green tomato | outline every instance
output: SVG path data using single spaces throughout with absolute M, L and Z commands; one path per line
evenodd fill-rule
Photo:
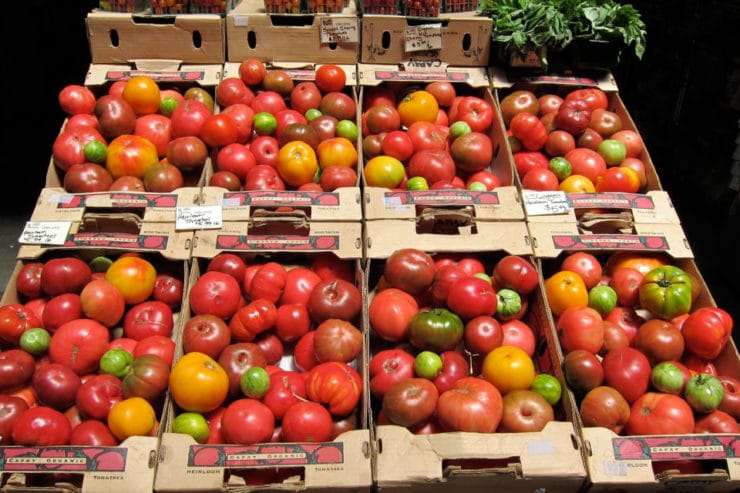
M 277 121 L 275 116 L 271 113 L 265 111 L 256 113 L 253 118 L 253 127 L 256 133 L 261 136 L 264 135 L 270 135 L 274 133 L 277 127 Z
M 439 354 L 434 352 L 425 350 L 420 352 L 415 358 L 414 369 L 414 373 L 419 377 L 434 380 L 441 371 L 443 366 L 443 362 Z
M 464 324 L 461 318 L 455 313 L 445 308 L 434 308 L 417 313 L 409 323 L 408 336 L 410 344 L 419 349 L 440 352 L 453 349 L 460 343 L 463 337 Z
M 49 332 L 43 328 L 32 328 L 24 331 L 20 338 L 19 344 L 21 348 L 30 354 L 35 355 L 41 355 L 47 352 L 51 337 Z
M 103 373 L 112 375 L 122 379 L 129 374 L 132 368 L 134 359 L 131 353 L 121 348 L 114 348 L 107 351 L 102 355 L 99 363 L 100 371 Z
M 599 144 L 597 148 L 597 153 L 603 157 L 608 167 L 609 166 L 614 166 L 618 165 L 626 158 L 627 150 L 625 142 L 615 139 L 604 139 Z
M 616 291 L 611 286 L 605 285 L 596 285 L 589 290 L 588 295 L 588 306 L 599 312 L 602 317 L 605 316 L 616 307 L 618 299 Z
M 668 393 L 676 395 L 680 395 L 684 387 L 684 374 L 677 366 L 670 362 L 660 362 L 651 371 L 650 378 L 650 382 L 655 389 L 661 392 Z
M 359 134 L 358 126 L 350 120 L 344 119 L 338 122 L 336 126 L 335 132 L 337 136 L 346 138 L 352 142 L 356 142 Z
M 322 112 L 317 108 L 311 108 L 306 111 L 304 115 L 309 122 L 314 119 L 322 115 Z
M 703 373 L 699 373 L 692 376 L 687 383 L 684 392 L 684 397 L 688 404 L 696 411 L 702 413 L 708 413 L 718 408 L 722 402 L 724 397 L 724 388 L 721 381 L 716 377 L 712 375 Z
M 557 157 L 553 157 L 549 162 L 549 169 L 555 174 L 559 181 L 563 180 L 572 174 L 572 166 L 570 162 L 563 157 L 559 156 Z
M 468 190 L 474 191 L 478 191 L 483 192 L 488 190 L 485 184 L 481 182 L 477 181 L 472 181 L 467 187 Z
M 114 262 L 109 257 L 100 255 L 95 257 L 89 261 L 89 265 L 92 271 L 96 273 L 105 273 L 109 266 Z
M 497 314 L 504 317 L 516 314 L 521 310 L 522 306 L 521 296 L 517 291 L 506 288 L 502 288 L 496 292 L 498 300 L 496 311 Z
M 159 112 L 163 115 L 167 117 L 171 117 L 172 113 L 179 103 L 177 99 L 171 96 L 167 96 L 160 101 L 159 108 Z
M 270 387 L 270 378 L 266 369 L 262 367 L 256 366 L 250 368 L 243 373 L 240 379 L 240 387 L 243 394 L 247 397 L 258 399 L 266 394 Z
M 454 140 L 461 136 L 466 134 L 472 132 L 472 129 L 468 123 L 462 120 L 460 120 L 451 124 L 449 128 L 451 138 Z
M 669 320 L 689 312 L 692 304 L 692 282 L 690 276 L 681 269 L 672 265 L 663 265 L 650 270 L 642 279 L 639 288 L 639 302 L 641 307 L 648 310 L 652 315 L 665 320 Z
M 84 157 L 86 161 L 99 164 L 103 164 L 105 162 L 107 155 L 107 146 L 102 142 L 95 140 L 87 142 L 84 146 L 83 151 Z
M 172 424 L 172 431 L 175 433 L 186 434 L 191 436 L 199 443 L 204 443 L 208 438 L 210 433 L 208 423 L 206 419 L 201 413 L 193 412 L 183 412 L 175 417 Z
M 425 177 L 419 176 L 415 176 L 408 179 L 406 183 L 406 190 L 428 190 L 429 186 L 427 181 Z
M 473 276 L 482 279 L 492 286 L 493 283 L 491 277 L 487 274 L 483 272 L 477 272 L 473 274 Z
M 549 404 L 554 405 L 558 403 L 562 394 L 562 387 L 558 379 L 553 375 L 545 373 L 538 373 L 536 376 L 531 385 L 531 390 L 541 395 Z

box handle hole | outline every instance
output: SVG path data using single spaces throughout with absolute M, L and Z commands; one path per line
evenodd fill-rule
M 471 33 L 466 33 L 463 35 L 462 46 L 462 50 L 465 52 L 469 51 L 472 44 L 472 38 L 470 34 Z
M 381 38 L 381 44 L 382 48 L 387 50 L 390 46 L 391 40 L 391 36 L 389 31 L 383 31 Z
M 192 33 L 193 46 L 196 48 L 201 48 L 202 44 L 202 37 L 200 31 L 196 30 Z
M 250 49 L 255 49 L 256 47 L 257 42 L 256 33 L 253 31 L 249 31 L 247 34 L 247 43 Z
M 111 46 L 118 47 L 120 42 L 118 33 L 116 29 L 113 29 L 109 31 L 109 37 L 111 42 Z

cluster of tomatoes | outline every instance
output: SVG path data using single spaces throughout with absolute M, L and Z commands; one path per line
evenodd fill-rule
M 562 94 L 548 91 L 539 95 L 528 89 L 519 89 L 506 94 L 500 101 L 501 112 L 508 132 L 517 174 L 524 189 L 547 191 L 562 190 L 568 193 L 583 192 L 625 192 L 636 193 L 645 190 L 647 179 L 643 154 L 643 142 L 638 132 L 623 126 L 622 118 L 610 106 L 608 95 L 598 87 L 576 88 Z
M 419 190 L 453 188 L 486 191 L 502 185 L 500 178 L 490 169 L 495 148 L 489 133 L 495 117 L 495 110 L 492 104 L 478 93 L 460 93 L 454 84 L 448 81 L 435 81 L 422 85 L 380 85 L 363 88 L 362 145 L 364 164 L 364 181 L 367 186 L 407 190 Z
M 214 171 L 207 184 L 233 190 L 291 190 L 331 191 L 337 188 L 358 186 L 357 169 L 358 151 L 357 105 L 346 84 L 347 76 L 343 69 L 336 65 L 319 65 L 315 71 L 313 80 L 296 80 L 285 70 L 274 68 L 268 70 L 259 59 L 249 58 L 239 64 L 239 77 L 226 77 L 216 87 L 216 97 L 223 114 L 239 114 L 243 125 L 237 138 L 219 142 L 213 164 Z
M 605 427 L 616 433 L 635 435 L 739 432 L 740 402 L 737 379 L 720 373 L 714 361 L 730 342 L 733 320 L 725 310 L 698 301 L 703 289 L 700 279 L 674 264 L 665 254 L 617 253 L 602 257 L 580 250 L 565 257 L 545 282 L 546 297 L 554 317 L 557 334 L 564 356 L 564 370 L 566 381 L 580 401 L 580 415 L 584 425 Z
M 561 396 L 560 382 L 552 374 L 537 372 L 536 331 L 526 321 L 530 299 L 538 288 L 538 272 L 530 261 L 518 255 L 505 255 L 497 259 L 488 259 L 476 254 L 430 254 L 415 248 L 402 248 L 391 254 L 379 268 L 377 284 L 372 292 L 368 307 L 372 355 L 369 365 L 369 382 L 377 425 L 393 424 L 406 427 L 417 434 L 457 431 L 486 433 L 539 431 L 556 417 L 556 406 Z
M 170 391 L 176 407 L 172 432 L 190 434 L 197 442 L 215 444 L 250 444 L 280 441 L 291 442 L 329 442 L 343 432 L 358 427 L 358 408 L 362 401 L 363 383 L 357 367 L 364 346 L 360 323 L 362 304 L 361 293 L 355 282 L 354 264 L 330 254 L 301 258 L 247 258 L 235 253 L 223 252 L 203 263 L 204 271 L 191 286 L 188 295 L 192 312 L 183 325 L 182 342 L 183 356 L 173 365 Z
M 156 436 L 168 383 L 175 347 L 173 331 L 183 296 L 182 268 L 160 266 L 142 255 L 124 254 L 116 257 L 98 256 L 87 260 L 75 255 L 61 255 L 24 263 L 15 276 L 17 301 L 0 306 L 0 444 L 34 446 L 76 445 L 115 446 L 130 436 Z

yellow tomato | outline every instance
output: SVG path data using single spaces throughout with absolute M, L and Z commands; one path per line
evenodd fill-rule
M 354 144 L 348 139 L 344 137 L 333 137 L 320 142 L 316 150 L 319 164 L 322 168 L 326 168 L 336 166 L 355 168 L 358 161 L 358 153 Z
M 407 127 L 417 121 L 422 121 L 435 122 L 438 114 L 439 108 L 438 102 L 432 94 L 425 90 L 416 90 L 406 95 L 398 104 L 397 108 L 402 124 Z
M 176 362 L 170 372 L 169 381 L 170 392 L 175 402 L 185 411 L 205 413 L 211 411 L 221 405 L 229 394 L 229 377 L 225 370 L 211 357 L 203 353 L 194 351 L 185 354 Z
M 397 159 L 390 156 L 380 155 L 369 160 L 364 167 L 364 177 L 366 185 L 387 188 L 394 188 L 400 185 L 405 176 L 405 168 L 402 162 Z
M 567 177 L 559 183 L 559 190 L 569 193 L 595 193 L 595 187 L 592 181 L 588 178 L 582 175 L 578 175 L 574 174 Z
M 107 417 L 107 424 L 114 436 L 120 440 L 124 440 L 131 436 L 149 436 L 157 423 L 155 411 L 152 406 L 148 401 L 141 397 L 131 397 L 117 402 L 111 408 Z
M 159 110 L 160 98 L 160 90 L 158 85 L 152 78 L 145 76 L 134 76 L 127 80 L 123 88 L 122 96 L 132 107 L 137 115 L 142 115 L 155 113 Z
M 159 155 L 156 146 L 146 138 L 142 136 L 131 134 L 122 134 L 114 138 L 108 145 L 105 165 L 106 169 L 110 172 L 114 179 L 124 176 L 132 176 L 141 179 L 149 171 L 159 164 Z
M 575 272 L 566 270 L 562 270 L 557 272 L 545 280 L 545 289 L 548 303 L 553 314 L 559 316 L 566 309 L 570 307 L 584 307 L 588 305 L 588 290 L 581 276 Z
M 113 284 L 123 295 L 125 302 L 130 305 L 136 304 L 147 300 L 153 292 L 157 274 L 155 267 L 147 260 L 137 255 L 123 255 L 112 262 L 105 273 L 105 279 Z
M 526 390 L 530 389 L 536 375 L 534 364 L 531 357 L 522 349 L 516 346 L 504 345 L 496 348 L 488 353 L 483 360 L 481 376 L 497 388 L 503 394 L 513 390 Z
M 318 171 L 318 163 L 316 153 L 310 145 L 302 141 L 290 141 L 283 145 L 278 152 L 276 168 L 283 181 L 287 184 L 296 187 L 312 182 Z

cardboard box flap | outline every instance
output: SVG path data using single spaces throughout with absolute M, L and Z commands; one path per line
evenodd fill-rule
M 287 491 L 305 490 L 320 491 L 338 488 L 344 491 L 369 491 L 373 483 L 372 473 L 369 429 L 344 432 L 332 442 L 307 443 L 271 443 L 248 445 L 200 445 L 188 434 L 164 433 L 161 441 L 154 487 L 155 491 L 224 491 L 225 480 L 224 473 L 226 469 L 242 469 L 260 467 L 302 467 L 304 471 L 303 485 L 297 482 L 272 485 Z
M 134 213 L 142 222 L 174 222 L 176 217 L 176 210 L 177 206 L 201 204 L 201 189 L 197 187 L 184 187 L 168 193 L 125 191 L 114 191 L 83 193 L 68 193 L 63 188 L 53 187 L 47 187 L 41 190 L 31 217 L 31 221 L 83 221 L 87 215 L 94 214 L 99 218 L 104 213 Z
M 219 64 L 185 64 L 180 60 L 133 60 L 127 64 L 91 64 L 86 75 L 85 86 L 97 86 L 120 80 L 126 80 L 134 76 L 145 75 L 159 82 L 179 82 L 193 84 L 197 84 L 201 86 L 216 86 L 222 78 L 223 66 Z
M 571 193 L 555 192 L 554 200 L 551 192 L 545 192 L 527 191 L 522 193 L 522 200 L 528 222 L 570 222 L 577 221 L 577 214 L 592 209 L 609 211 L 606 214 L 619 214 L 627 212 L 631 221 L 635 223 L 664 224 L 680 224 L 680 219 L 667 191 L 661 190 L 652 190 L 643 194 L 616 192 L 584 193 Z M 545 201 L 549 202 L 548 207 L 542 207 Z
M 316 71 L 323 63 L 303 62 L 268 61 L 264 63 L 268 71 L 276 69 L 284 70 L 290 75 L 292 80 L 296 81 L 307 80 L 314 81 Z M 346 78 L 345 85 L 351 87 L 356 86 L 357 80 L 357 65 L 351 64 L 332 64 L 341 68 L 345 73 Z M 226 62 L 223 67 L 223 78 L 240 77 L 239 70 L 240 62 Z
M 360 222 L 308 222 L 285 217 L 285 220 L 224 222 L 221 229 L 195 231 L 192 253 L 193 257 L 210 258 L 223 251 L 246 252 L 277 252 L 282 251 L 309 252 L 328 251 L 343 259 L 362 258 L 361 226 Z
M 468 217 L 448 215 L 441 216 L 436 221 L 434 217 L 425 217 L 423 221 L 407 220 L 390 220 L 384 219 L 365 222 L 365 244 L 367 258 L 386 258 L 403 245 L 434 252 L 439 251 L 459 252 L 482 251 L 505 251 L 511 254 L 533 255 L 525 222 L 498 222 L 470 221 Z M 441 231 L 441 234 L 433 231 Z
M 68 222 L 69 228 L 63 241 L 59 243 L 24 241 L 23 236 L 19 239 L 18 259 L 36 259 L 49 250 L 74 250 L 90 248 L 117 251 L 123 250 L 160 253 L 163 257 L 173 260 L 190 260 L 193 231 L 176 231 L 174 224 L 167 222 L 153 223 L 142 222 L 135 214 L 123 213 L 122 214 L 88 215 L 82 222 Z
M 600 427 L 583 427 L 582 432 L 586 454 L 586 463 L 592 483 L 597 484 L 611 483 L 634 484 L 681 483 L 689 486 L 693 481 L 695 486 L 686 491 L 713 490 L 708 484 L 740 480 L 740 461 L 737 460 L 735 451 L 740 443 L 740 436 L 736 434 L 703 434 L 667 436 L 618 436 L 608 429 Z M 663 474 L 657 480 L 650 462 L 654 460 L 680 460 L 680 459 L 703 460 L 727 460 L 727 473 L 716 468 L 714 473 L 693 475 L 671 473 Z M 731 491 L 719 487 L 716 491 Z
M 516 85 L 524 84 L 533 86 L 547 84 L 567 85 L 578 86 L 597 87 L 607 92 L 618 92 L 618 88 L 616 80 L 611 72 L 591 73 L 592 77 L 561 74 L 551 74 L 543 75 L 515 73 L 510 71 L 507 71 L 501 67 L 491 66 L 489 69 L 489 75 L 492 86 L 496 89 L 510 88 Z
M 341 187 L 331 192 L 295 191 L 237 191 L 231 192 L 223 188 L 206 186 L 202 189 L 204 203 L 221 205 L 223 221 L 243 221 L 254 217 L 256 210 L 282 212 L 286 210 L 301 211 L 308 220 L 315 221 L 362 221 L 362 216 L 361 192 L 359 187 Z
M 564 252 L 576 250 L 586 250 L 594 252 L 604 251 L 629 250 L 663 252 L 677 259 L 694 257 L 685 234 L 680 225 L 662 224 L 632 224 L 631 232 L 621 233 L 612 231 L 607 233 L 584 233 L 577 223 L 530 222 L 527 224 L 535 256 L 542 258 L 556 258 Z M 625 223 L 621 221 L 616 221 L 609 226 L 625 227 Z M 609 223 L 599 223 L 602 227 Z
M 489 192 L 481 192 L 466 190 L 391 191 L 386 188 L 378 187 L 364 187 L 365 213 L 365 219 L 391 218 L 402 219 L 413 219 L 418 216 L 420 210 L 430 207 L 466 210 L 471 211 L 472 216 L 479 220 L 524 220 L 524 213 L 516 186 L 503 186 Z
M 188 63 L 223 63 L 225 58 L 224 26 L 222 17 L 218 14 L 186 14 L 171 16 L 145 16 L 116 13 L 94 10 L 86 18 L 88 40 L 93 63 L 121 63 L 137 59 L 178 59 Z
M 266 14 L 266 11 L 264 1 L 260 0 L 241 0 L 237 6 L 233 9 L 231 11 L 229 15 L 236 17 L 247 14 Z M 350 0 L 343 3 L 344 7 L 341 14 L 348 14 L 357 15 L 356 0 Z M 282 14 L 272 14 L 271 12 L 270 16 L 297 17 L 312 17 L 318 15 L 337 15 L 334 13 L 320 13 Z
M 431 82 L 436 80 L 467 84 L 472 87 L 487 87 L 490 82 L 484 67 L 452 67 L 442 61 L 407 61 L 396 64 L 375 64 L 363 63 L 358 65 L 359 79 L 360 85 L 367 86 L 376 86 L 384 82 Z
M 379 449 L 377 457 L 378 482 L 381 487 L 385 484 L 443 480 L 443 461 L 454 459 L 511 459 L 516 463 L 507 467 L 509 474 L 520 475 L 525 479 L 548 477 L 573 478 L 580 479 L 586 476 L 581 453 L 575 444 L 578 443 L 572 423 L 554 421 L 547 424 L 541 432 L 521 433 L 471 433 L 459 432 L 416 435 L 403 427 L 391 425 L 377 426 L 376 433 Z M 458 471 L 462 475 L 468 471 Z

